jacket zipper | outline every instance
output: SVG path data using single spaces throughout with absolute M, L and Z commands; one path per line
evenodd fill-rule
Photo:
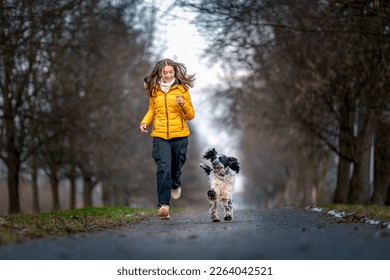
M 167 95 L 169 93 L 164 94 L 164 99 L 166 114 L 167 126 L 166 130 L 167 128 L 167 139 L 169 139 L 169 123 L 168 112 L 167 99 Z

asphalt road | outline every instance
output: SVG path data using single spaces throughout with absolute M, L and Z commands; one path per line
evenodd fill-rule
M 332 216 L 304 209 L 284 208 L 282 209 L 243 210 L 236 211 L 234 220 L 229 222 L 212 223 L 207 212 L 187 212 L 171 214 L 171 220 L 162 221 L 155 217 L 121 229 L 83 235 L 77 235 L 52 239 L 41 239 L 12 245 L 0 246 L 0 259 L 69 260 L 86 260 L 143 260 L 176 259 L 185 260 L 228 259 L 253 260 L 257 259 L 284 260 L 335 260 L 352 259 L 369 260 L 390 259 L 390 234 L 388 229 L 382 229 L 378 226 L 365 223 L 337 223 Z

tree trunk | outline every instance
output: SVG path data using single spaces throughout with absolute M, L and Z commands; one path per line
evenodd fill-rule
M 5 164 L 6 164 L 8 173 L 7 178 L 8 189 L 9 199 L 9 213 L 20 213 L 19 188 L 19 173 L 21 162 L 20 153 L 16 145 L 17 141 L 16 133 L 16 129 L 14 121 L 14 113 L 12 109 L 11 100 L 11 94 L 4 90 L 3 95 L 3 115 L 5 124 L 6 138 L 6 147 L 5 151 L 7 155 L 5 159 Z M 11 66 L 7 64 L 7 68 Z
M 389 207 L 390 203 L 390 183 L 387 188 L 387 193 L 385 201 L 385 205 L 388 205 Z
M 107 206 L 111 206 L 112 205 L 111 201 L 109 183 L 105 182 L 103 182 L 102 187 L 102 192 L 103 190 L 102 197 L 103 205 Z
M 342 204 L 343 203 L 347 203 L 349 190 L 350 178 L 350 169 L 351 163 L 348 161 L 340 157 L 337 169 L 337 184 L 335 194 L 334 202 Z
M 84 205 L 85 207 L 89 207 L 92 206 L 92 191 L 97 182 L 93 180 L 94 179 L 89 176 L 84 176 Z
M 19 179 L 20 161 L 19 154 L 13 142 L 13 138 L 8 138 L 7 151 L 8 154 L 6 160 L 6 164 L 8 171 L 8 177 L 7 177 L 9 197 L 9 213 L 20 213 L 19 188 Z
M 369 200 L 369 168 L 367 168 L 367 164 L 364 160 L 360 160 L 357 164 L 354 164 L 354 168 L 350 187 L 350 191 L 348 201 L 348 203 L 357 204 L 368 204 Z
M 76 173 L 73 167 L 72 168 L 69 176 L 70 184 L 70 209 L 76 209 L 76 197 L 77 193 L 76 184 Z
M 390 137 L 388 136 L 389 126 L 383 124 L 378 126 L 375 137 L 374 152 L 374 182 L 373 195 L 371 199 L 371 203 L 381 205 L 385 205 L 387 196 L 389 195 L 390 181 Z
M 337 182 L 334 201 L 336 203 L 347 203 L 349 190 L 350 186 L 350 181 L 351 153 L 351 140 L 353 137 L 353 111 L 354 106 L 352 106 L 353 102 L 349 98 L 348 94 L 344 94 L 344 98 L 340 110 L 339 118 L 338 120 L 340 128 L 339 143 L 339 161 L 337 169 Z
M 359 199 L 360 203 L 365 204 L 369 204 L 370 202 L 371 193 L 370 182 L 370 178 L 371 156 L 372 150 L 370 145 L 365 146 L 367 147 L 363 152 L 362 158 L 360 163 L 360 167 L 361 173 L 359 177 L 360 181 L 360 188 L 361 192 L 359 196 Z M 372 139 L 371 134 L 369 138 L 370 140 Z M 367 132 L 370 133 L 372 132 Z
M 366 118 L 365 123 L 362 127 L 360 133 L 356 139 L 356 151 L 353 156 L 354 158 L 354 172 L 353 176 L 354 180 L 352 180 L 351 185 L 350 202 L 360 204 L 368 204 L 370 201 L 370 172 L 372 139 L 373 133 L 372 126 L 370 121 L 369 116 L 363 116 Z
M 33 212 L 35 213 L 39 213 L 40 211 L 39 199 L 38 182 L 38 171 L 36 159 L 36 155 L 33 155 L 32 158 L 32 204 Z
M 19 168 L 20 168 L 19 164 L 15 163 L 16 160 L 13 155 L 9 155 L 6 162 L 8 169 L 8 174 L 7 181 L 8 185 L 9 201 L 9 213 L 20 213 L 19 191 Z
M 313 196 L 313 192 L 315 189 L 315 182 L 314 178 L 316 177 L 318 171 L 317 169 L 317 165 L 315 161 L 311 161 L 311 163 L 305 164 L 305 170 L 309 172 L 305 173 L 307 172 L 303 172 L 301 173 L 303 188 L 303 197 L 301 202 L 303 206 L 306 206 L 313 205 Z
M 74 177 L 70 177 L 70 209 L 76 209 L 76 192 L 77 194 L 76 187 L 76 179 Z
M 52 209 L 55 211 L 60 209 L 59 205 L 59 201 L 58 184 L 57 171 L 55 167 L 51 165 L 50 170 L 50 177 L 52 196 Z

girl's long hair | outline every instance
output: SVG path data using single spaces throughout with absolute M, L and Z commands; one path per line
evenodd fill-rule
M 162 69 L 166 66 L 173 66 L 175 73 L 175 77 L 178 81 L 178 83 L 182 85 L 187 91 L 189 87 L 193 88 L 195 79 L 195 74 L 191 75 L 187 74 L 187 69 L 183 63 L 179 63 L 174 61 L 170 59 L 164 59 L 157 62 L 152 71 L 148 76 L 144 78 L 144 87 L 149 97 L 152 97 L 156 88 L 156 85 L 159 85 L 161 78 Z

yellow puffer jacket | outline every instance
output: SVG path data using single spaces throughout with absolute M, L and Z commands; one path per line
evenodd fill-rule
M 167 140 L 180 137 L 185 137 L 190 135 L 190 131 L 186 121 L 192 120 L 195 115 L 189 92 L 181 84 L 176 84 L 171 87 L 169 91 L 165 94 L 157 85 L 157 90 L 155 91 L 154 96 L 149 98 L 149 107 L 147 112 L 140 124 L 146 124 L 147 126 L 153 122 L 153 126 L 151 134 L 152 137 L 158 137 Z M 178 95 L 182 96 L 184 101 L 183 108 L 176 101 L 176 96 Z

